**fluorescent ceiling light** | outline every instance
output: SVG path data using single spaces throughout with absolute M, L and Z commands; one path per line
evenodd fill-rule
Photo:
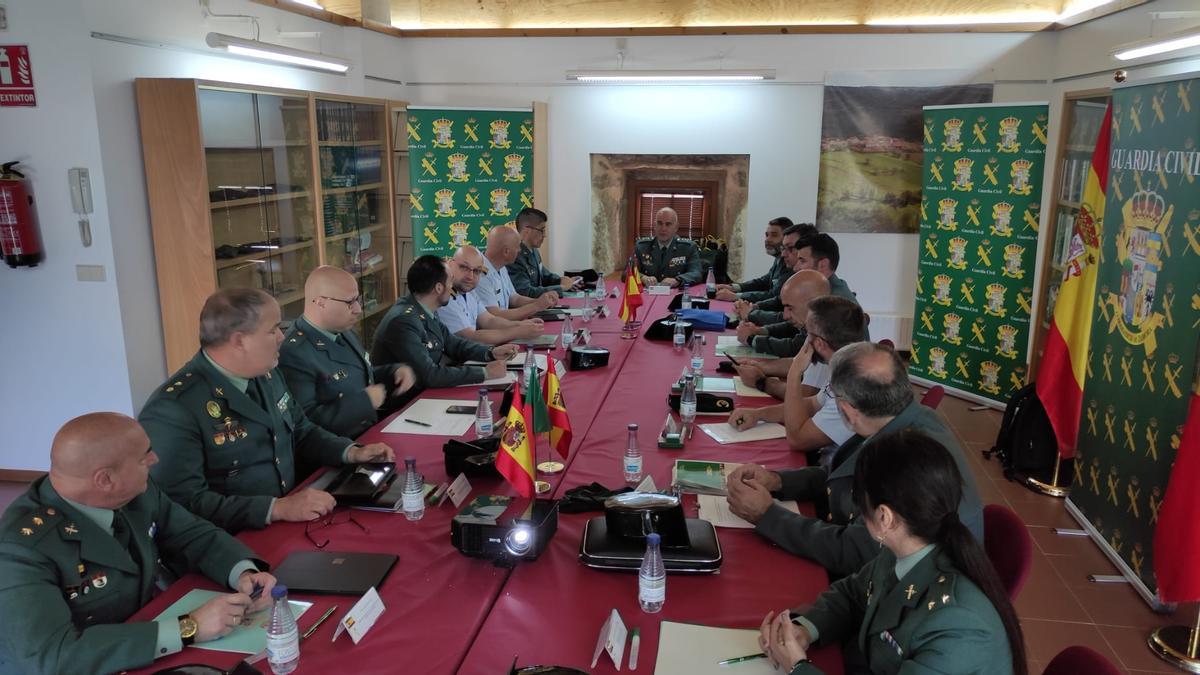
M 775 79 L 775 71 L 770 69 L 757 70 L 581 70 L 567 71 L 566 76 L 569 81 L 604 83 L 634 83 L 751 82 Z
M 212 32 L 206 36 L 206 42 L 211 48 L 224 49 L 231 54 L 335 73 L 346 73 L 351 65 L 351 61 L 314 52 L 286 47 L 269 43 Z
M 1047 11 L 1040 12 L 1023 12 L 1002 14 L 952 15 L 939 15 L 927 16 L 871 18 L 866 21 L 866 25 L 875 26 L 925 26 L 948 25 L 1009 24 L 1034 23 L 1052 23 L 1059 17 L 1056 13 Z
M 1113 57 L 1118 60 L 1131 60 L 1192 47 L 1200 46 L 1200 26 L 1184 31 L 1165 35 L 1119 46 L 1113 52 Z

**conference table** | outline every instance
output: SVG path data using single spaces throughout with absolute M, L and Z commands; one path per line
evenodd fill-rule
M 590 664 L 601 627 L 613 609 L 642 636 L 638 672 L 654 672 L 660 620 L 739 628 L 757 628 L 766 612 L 810 603 L 829 586 L 826 572 L 817 565 L 785 553 L 750 530 L 723 528 L 717 531 L 724 559 L 718 575 L 669 575 L 665 608 L 658 614 L 644 614 L 637 603 L 637 574 L 589 569 L 579 561 L 579 546 L 585 522 L 600 513 L 560 514 L 557 533 L 537 560 L 522 560 L 510 569 L 461 554 L 450 543 L 450 522 L 457 511 L 449 502 L 427 507 L 421 521 L 408 521 L 402 514 L 354 510 L 355 525 L 338 509 L 333 523 L 311 533 L 318 540 L 330 539 L 325 551 L 393 552 L 400 559 L 377 590 L 386 609 L 357 646 L 345 634 L 331 641 L 339 620 L 359 598 L 348 596 L 293 594 L 292 599 L 314 603 L 297 621 L 302 633 L 333 605 L 338 609 L 302 646 L 299 673 L 506 673 L 513 663 L 567 665 L 597 674 L 618 672 L 609 660 Z M 671 343 L 647 340 L 642 335 L 653 320 L 669 314 L 670 295 L 646 295 L 638 316 L 645 322 L 634 340 L 621 337 L 620 298 L 605 298 L 610 314 L 585 323 L 574 317 L 575 326 L 590 329 L 591 344 L 611 351 L 607 367 L 567 372 L 560 385 L 574 434 L 563 472 L 538 477 L 551 483 L 550 497 L 559 498 L 571 488 L 596 482 L 614 489 L 624 485 L 622 462 L 629 422 L 638 424 L 645 473 L 661 488 L 669 487 L 675 459 L 704 459 L 761 463 L 771 468 L 804 466 L 804 454 L 790 451 L 782 439 L 722 446 L 698 429 L 680 450 L 657 449 L 656 440 L 668 412 L 667 394 L 691 358 L 687 350 L 676 352 Z M 395 449 L 398 461 L 411 455 L 430 484 L 451 480 L 443 466 L 443 436 L 385 433 L 383 429 L 402 409 L 361 435 L 359 442 L 385 441 Z M 292 552 L 314 550 L 303 523 L 278 523 L 237 536 L 274 567 Z M 215 583 L 191 573 L 172 585 L 130 620 L 150 620 L 193 588 L 217 589 Z M 159 660 L 144 672 L 187 663 L 203 663 L 229 669 L 246 655 L 191 648 Z M 519 497 L 502 478 L 471 478 L 471 497 L 492 494 Z M 826 646 L 810 655 L 827 673 L 842 673 L 840 650 Z M 475 400 L 477 387 L 426 390 L 419 398 Z M 716 375 L 715 333 L 709 333 L 703 373 Z M 755 406 L 772 403 L 773 399 L 735 397 L 735 405 Z M 683 501 L 688 517 L 696 516 L 696 499 L 688 494 Z M 550 459 L 544 436 L 538 443 L 539 460 Z M 546 322 L 546 333 L 559 332 L 560 323 Z M 263 672 L 270 672 L 265 660 L 255 665 Z M 725 309 L 728 303 L 713 301 L 713 309 Z M 697 424 L 724 419 L 698 417 Z M 501 394 L 493 393 L 494 408 Z

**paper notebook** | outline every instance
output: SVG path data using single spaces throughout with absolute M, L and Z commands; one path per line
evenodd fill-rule
M 709 522 L 716 527 L 720 527 L 744 529 L 752 529 L 756 526 L 731 512 L 726 497 L 715 495 L 701 494 L 697 498 L 700 518 Z M 775 500 L 775 503 L 794 513 L 800 513 L 796 501 L 785 501 Z
M 672 470 L 672 485 L 677 486 L 681 491 L 699 494 L 726 495 L 726 479 L 729 473 L 741 466 L 740 463 L 700 460 L 676 460 Z
M 748 660 L 727 666 L 720 666 L 719 662 L 726 659 L 761 653 L 758 643 L 759 630 L 720 628 L 667 621 L 660 623 L 659 646 L 654 672 L 658 675 L 778 675 L 766 658 Z
M 194 643 L 193 647 L 218 651 L 248 654 L 255 654 L 265 649 L 267 642 L 266 627 L 270 620 L 271 606 L 269 602 L 264 609 L 246 616 L 242 624 L 234 627 L 231 633 L 217 639 L 200 643 Z M 213 598 L 228 593 L 194 588 L 158 615 L 154 621 L 167 617 L 175 617 L 192 612 Z M 312 602 L 304 602 L 288 599 L 294 617 L 299 618 L 306 610 L 312 606 Z
M 782 424 L 770 422 L 760 422 L 755 426 L 740 432 L 726 422 L 699 425 L 700 429 L 719 443 L 723 445 L 786 438 L 786 429 Z

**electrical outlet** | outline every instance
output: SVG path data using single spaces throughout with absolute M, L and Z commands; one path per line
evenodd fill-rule
M 84 265 L 76 265 L 77 277 L 78 281 L 101 282 L 106 281 L 106 271 L 104 265 Z

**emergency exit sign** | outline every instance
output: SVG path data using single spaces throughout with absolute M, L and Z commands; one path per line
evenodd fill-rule
M 0 45 L 0 107 L 36 106 L 36 99 L 28 45 Z

